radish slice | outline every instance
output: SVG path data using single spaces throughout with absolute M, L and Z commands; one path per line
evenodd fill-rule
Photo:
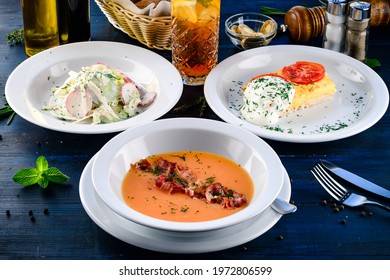
M 120 91 L 121 97 L 121 99 L 124 105 L 126 105 L 130 103 L 134 96 L 134 92 L 138 97 L 139 95 L 139 93 L 135 84 L 133 83 L 125 83 L 121 88 L 121 93 Z
M 141 98 L 141 102 L 137 105 L 140 107 L 145 107 L 151 105 L 153 103 L 157 96 L 157 93 L 152 91 L 145 93 Z
M 122 101 L 125 105 L 129 103 L 131 99 L 131 94 L 133 90 L 137 90 L 141 98 L 141 102 L 138 105 L 138 107 L 146 107 L 152 104 L 157 96 L 157 94 L 158 93 L 149 91 L 141 84 L 137 83 L 121 71 L 117 70 L 119 74 L 121 74 L 123 78 L 126 83 L 122 88 L 121 97 L 122 97 Z
M 130 83 L 135 85 L 135 82 L 123 72 L 122 71 L 118 69 L 119 70 L 116 70 L 123 78 L 125 82 L 126 83 Z
M 69 112 L 69 114 L 78 119 L 83 118 L 91 111 L 92 107 L 92 96 L 82 87 L 77 87 L 71 91 L 68 95 L 65 102 L 67 111 Z

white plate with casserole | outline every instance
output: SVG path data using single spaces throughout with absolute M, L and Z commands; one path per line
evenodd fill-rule
M 8 103 L 18 115 L 30 122 L 42 127 L 63 132 L 83 134 L 98 134 L 122 131 L 132 126 L 152 121 L 162 116 L 175 106 L 181 96 L 183 88 L 181 77 L 170 61 L 155 53 L 143 48 L 123 43 L 92 41 L 64 45 L 41 52 L 25 60 L 12 72 L 7 81 L 5 89 L 5 93 Z M 51 94 L 51 88 L 61 86 L 69 76 L 69 71 L 80 72 L 81 68 L 102 62 L 114 69 L 119 69 L 135 81 L 149 88 L 157 93 L 157 97 L 154 102 L 141 113 L 122 121 L 93 125 L 89 123 L 75 123 L 58 119 L 48 111 L 43 110 L 44 106 L 48 104 Z
M 204 88 L 206 100 L 211 108 L 219 117 L 227 122 L 241 126 L 262 137 L 274 140 L 289 142 L 325 142 L 345 138 L 361 132 L 369 128 L 379 121 L 386 111 L 389 103 L 389 94 L 386 85 L 376 72 L 360 61 L 346 55 L 326 49 L 306 46 L 283 45 L 265 47 L 244 51 L 230 57 L 221 62 L 207 77 Z M 322 64 L 336 85 L 337 91 L 333 99 L 309 108 L 303 109 L 289 114 L 280 118 L 277 124 L 268 126 L 256 125 L 245 120 L 239 111 L 242 104 L 242 86 L 248 82 L 251 78 L 260 74 L 273 72 L 293 63 L 297 61 L 310 61 Z

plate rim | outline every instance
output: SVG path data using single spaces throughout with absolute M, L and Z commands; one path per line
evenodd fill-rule
M 162 56 L 150 50 L 134 45 L 125 43 L 109 41 L 87 41 L 67 44 L 48 49 L 28 58 L 18 65 L 11 73 L 6 81 L 5 90 L 5 96 L 9 105 L 22 118 L 31 123 L 44 128 L 62 132 L 80 134 L 100 134 L 118 132 L 123 131 L 132 126 L 154 120 L 163 116 L 171 109 L 175 106 L 181 97 L 183 90 L 183 86 L 181 76 L 174 66 L 166 59 Z M 48 66 L 53 65 L 53 61 L 59 63 L 63 62 L 72 57 L 72 53 L 80 49 L 91 50 L 91 57 L 98 56 L 97 50 L 106 49 L 122 50 L 128 49 L 125 56 L 123 52 L 117 55 L 115 51 L 110 51 L 109 58 L 120 59 L 130 59 L 142 64 L 141 58 L 135 56 L 131 53 L 142 54 L 148 56 L 148 62 L 142 65 L 151 70 L 156 77 L 160 77 L 164 74 L 169 72 L 169 79 L 159 80 L 159 85 L 170 92 L 165 92 L 156 100 L 163 106 L 163 110 L 154 112 L 152 116 L 146 113 L 150 108 L 140 114 L 122 121 L 111 123 L 94 125 L 88 124 L 76 124 L 58 119 L 54 116 L 50 116 L 41 112 L 41 108 L 38 108 L 29 103 L 28 99 L 27 81 L 20 85 L 20 77 L 35 63 L 40 60 L 44 61 L 48 59 Z M 164 70 L 154 71 L 150 59 L 158 59 L 158 68 Z M 57 54 L 62 54 L 66 51 L 66 56 L 56 57 Z M 43 119 L 37 119 L 33 117 L 36 113 Z M 45 120 L 49 120 L 55 123 L 49 123 Z M 162 98 L 169 97 L 168 101 Z M 17 96 L 14 91 L 18 92 Z M 104 53 L 106 57 L 108 53 Z
M 229 123 L 239 125 L 261 137 L 277 141 L 301 143 L 317 143 L 337 140 L 349 137 L 365 131 L 377 123 L 383 116 L 386 112 L 389 105 L 389 98 L 388 89 L 384 81 L 377 73 L 362 62 L 355 59 L 344 54 L 318 47 L 297 45 L 276 45 L 241 51 L 221 61 L 210 73 L 206 79 L 204 87 L 205 98 L 208 104 L 215 114 L 223 120 Z M 374 100 L 377 112 L 376 116 L 368 122 L 362 122 L 363 118 L 349 127 L 327 133 L 300 135 L 302 134 L 293 134 L 271 131 L 238 118 L 223 104 L 219 100 L 217 96 L 218 88 L 218 83 L 226 70 L 233 65 L 238 62 L 243 58 L 247 59 L 252 55 L 268 54 L 273 52 L 290 51 L 291 50 L 323 55 L 326 54 L 333 57 L 342 59 L 344 63 L 346 60 L 349 65 L 357 65 L 362 68 L 371 76 L 376 78 L 378 83 L 377 87 L 381 89 L 379 92 L 373 92 Z

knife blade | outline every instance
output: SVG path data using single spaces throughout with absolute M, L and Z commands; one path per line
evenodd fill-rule
M 375 194 L 385 198 L 390 199 L 390 191 L 367 180 L 351 172 L 339 167 L 336 165 L 328 161 L 324 160 L 320 160 L 320 162 L 327 170 L 343 179 L 348 182 L 364 190 Z

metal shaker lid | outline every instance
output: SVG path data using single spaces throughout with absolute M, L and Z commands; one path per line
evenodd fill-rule
M 351 2 L 349 5 L 348 14 L 351 19 L 359 21 L 370 18 L 370 10 L 371 6 L 370 3 L 365 2 L 361 1 L 354 1 L 356 2 Z
M 328 0 L 327 8 L 327 12 L 333 15 L 342 15 L 346 14 L 348 5 L 348 1 L 346 0 Z

